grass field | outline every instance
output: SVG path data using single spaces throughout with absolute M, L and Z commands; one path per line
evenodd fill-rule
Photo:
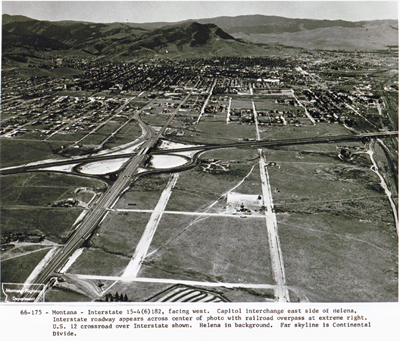
M 45 208 L 23 209 L 19 208 L 13 209 L 9 209 L 1 208 L 2 232 L 20 232 L 44 234 L 48 240 L 56 242 L 61 242 L 66 235 L 70 230 L 71 227 L 82 211 L 82 208 L 73 207 L 68 209 L 64 208 Z
M 277 219 L 286 273 L 287 283 L 298 297 L 307 297 L 310 301 L 323 302 L 369 301 L 374 302 L 397 301 L 397 236 L 389 201 L 379 184 L 380 180 L 369 168 L 371 164 L 367 155 L 359 154 L 352 161 L 346 162 L 340 160 L 334 152 L 336 145 L 320 144 L 316 149 L 315 145 L 286 147 L 282 150 L 266 150 L 267 161 L 274 162 L 268 169 Z
M 122 274 L 129 262 L 131 258 L 124 256 L 107 252 L 96 248 L 90 247 L 85 249 L 81 256 L 75 261 L 69 269 L 67 273 L 78 274 L 98 275 L 113 276 L 118 276 Z
M 22 245 L 18 243 L 13 243 L 14 247 L 4 252 L 2 252 L 2 261 L 18 256 L 17 257 L 33 252 L 40 252 L 40 250 L 48 249 L 52 247 L 51 246 L 43 244 L 31 244 L 33 245 L 25 244 Z
M 172 286 L 171 284 L 155 283 L 150 282 L 146 283 L 137 282 L 131 283 L 118 282 L 118 283 L 114 285 L 110 291 L 110 293 L 115 294 L 116 292 L 126 294 L 129 301 L 138 302 L 142 302 L 152 297 L 156 294 L 168 289 Z M 235 302 L 263 302 L 273 297 L 273 291 L 266 289 L 250 289 L 246 288 L 234 289 L 230 289 L 222 287 L 204 287 L 205 290 L 214 292 L 218 294 L 221 294 L 230 301 Z M 202 288 L 201 286 L 196 288 Z
M 146 258 L 144 265 L 138 276 L 146 277 L 183 279 L 201 281 L 212 281 L 239 283 L 254 283 L 273 284 L 271 269 L 269 261 L 269 252 L 267 234 L 264 219 L 248 219 L 216 217 L 211 218 L 183 217 L 171 215 L 164 215 L 154 237 L 149 251 L 152 255 Z
M 134 141 L 136 139 L 141 136 L 142 132 L 142 131 L 138 123 L 132 121 L 127 124 L 114 136 L 113 140 L 108 140 L 110 141 L 106 143 L 104 148 L 106 149 L 118 146 L 127 143 Z
M 280 112 L 285 111 L 285 112 L 290 111 L 294 113 L 298 110 L 300 110 L 300 112 L 304 112 L 304 109 L 300 107 L 288 104 L 276 103 L 276 98 L 266 97 L 268 98 L 264 98 L 261 100 L 256 100 L 254 101 L 255 105 L 257 111 L 270 111 L 272 110 Z
M 170 116 L 165 114 L 166 115 L 159 115 L 151 114 L 147 115 L 145 114 L 141 114 L 140 117 L 142 120 L 144 122 L 149 125 L 154 126 L 163 126 Z
M 113 132 L 119 128 L 122 124 L 123 123 L 118 123 L 108 122 L 99 129 L 94 133 L 89 135 L 82 140 L 81 143 L 84 144 L 99 144 Z
M 73 143 L 79 140 L 84 137 L 87 133 L 87 132 L 80 130 L 78 130 L 74 132 L 70 132 L 66 133 L 65 131 L 62 131 L 48 138 L 47 142 L 56 142 L 58 141 L 63 143 L 64 145 L 69 143 Z
M 24 140 L 1 138 L 1 153 L 0 157 L 1 161 L 1 168 L 15 166 L 35 161 L 39 161 L 47 159 L 54 159 L 58 158 L 61 159 L 61 157 L 55 154 L 54 155 L 54 150 L 60 147 L 64 142 L 51 143 L 34 141 L 30 140 Z
M 1 180 L 2 189 L 1 202 L 2 206 L 18 205 L 29 206 L 40 206 L 44 207 L 53 202 L 70 198 L 82 198 L 82 194 L 77 195 L 74 190 L 79 187 L 88 187 L 97 190 L 104 190 L 105 184 L 99 180 L 89 179 L 77 176 L 46 172 L 36 172 L 34 173 L 25 173 L 3 176 Z
M 255 162 L 251 161 L 240 164 L 231 164 L 228 172 L 224 172 L 219 174 L 207 173 L 202 170 L 202 164 L 188 171 L 181 172 L 178 182 L 174 189 L 166 209 L 174 211 L 201 211 L 218 199 L 219 202 L 211 211 L 220 210 L 226 205 L 226 198 L 221 196 L 226 192 L 230 190 L 241 182 L 244 177 L 249 174 Z M 257 179 L 257 172 L 258 168 L 254 167 L 250 177 L 245 180 L 242 186 L 247 188 L 245 192 L 253 194 L 259 194 L 260 188 Z M 235 191 L 240 191 L 240 189 L 235 189 Z
M 253 149 L 225 148 L 227 149 L 219 149 L 207 151 L 201 154 L 199 158 L 202 159 L 217 159 L 235 161 L 254 161 L 258 158 L 258 154 L 257 150 Z
M 338 215 L 331 213 L 307 215 L 301 214 L 292 214 L 278 215 L 278 225 L 286 272 L 287 284 L 301 297 L 306 297 L 313 302 L 392 302 L 398 300 L 397 287 L 397 265 L 396 240 L 390 234 L 387 223 L 374 221 L 370 223 L 360 222 L 357 217 L 351 218 Z
M 128 191 L 123 194 L 116 204 L 115 208 L 146 209 L 154 209 L 158 201 L 162 191 L 166 184 L 164 175 L 160 175 L 158 176 L 154 175 L 148 178 L 149 177 L 142 177 L 134 183 L 132 187 Z M 144 184 L 152 182 L 152 188 L 149 187 Z
M 110 212 L 96 231 L 95 235 L 91 240 L 92 246 L 100 249 L 106 252 L 126 256 L 131 257 L 142 235 L 148 221 L 150 217 L 150 213 L 118 212 Z
M 1 283 L 24 283 L 25 281 L 36 266 L 49 251 L 48 249 L 33 253 L 23 256 L 11 259 L 5 260 L 1 262 Z
M 47 291 L 45 297 L 45 302 L 88 302 L 92 301 L 92 299 L 86 296 L 72 291 L 54 287 L 50 289 L 52 290 Z

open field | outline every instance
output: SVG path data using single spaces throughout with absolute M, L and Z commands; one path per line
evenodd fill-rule
M 63 144 L 63 142 L 55 142 L 49 143 L 30 140 L 21 140 L 15 139 L 1 138 L 1 167 L 7 167 L 19 165 L 35 161 L 40 161 L 46 159 L 54 159 L 58 158 L 60 159 L 62 158 L 53 152 Z
M 142 132 L 141 128 L 140 127 L 137 122 L 133 121 L 132 121 L 128 123 L 114 135 L 114 138 L 110 139 L 105 145 L 104 149 L 108 149 L 134 141 L 137 138 L 141 136 Z
M 149 219 L 150 213 L 113 212 L 109 212 L 109 213 L 96 231 L 95 235 L 91 240 L 92 246 L 96 248 L 104 250 L 105 252 L 123 255 L 126 256 L 131 257 Z
M 255 106 L 257 111 L 266 111 L 266 110 L 270 111 L 272 110 L 280 112 L 281 111 L 285 111 L 297 112 L 297 110 L 303 111 L 305 110 L 300 107 L 296 106 L 294 106 L 294 100 L 291 98 L 287 99 L 286 97 L 280 98 L 275 98 L 267 97 L 269 98 L 258 99 L 254 100 Z M 293 104 L 285 103 L 287 104 L 277 102 L 277 100 L 284 100 L 285 98 L 289 103 L 289 101 Z
M 269 172 L 272 186 L 280 189 L 276 196 L 275 203 L 297 200 L 302 201 L 301 199 L 310 197 L 316 202 L 327 200 L 348 200 L 355 197 L 366 198 L 372 195 L 379 195 L 384 196 L 383 190 L 376 186 L 378 178 L 367 168 L 364 169 L 356 166 L 348 165 L 337 162 L 330 162 L 329 158 L 325 156 L 320 157 L 318 154 L 314 156 L 307 155 L 300 159 L 279 163 L 278 159 L 275 154 L 273 160 L 278 164 L 270 167 Z M 319 159 L 323 163 L 318 163 Z
M 45 302 L 88 302 L 92 301 L 92 299 L 82 294 L 77 293 L 73 291 L 67 290 L 60 288 L 52 288 L 52 289 L 46 292 L 45 298 Z
M 4 283 L 24 283 L 32 271 L 36 266 L 49 251 L 48 249 L 45 250 L 28 254 L 28 255 L 2 261 L 1 264 L 1 281 Z
M 120 293 L 127 294 L 128 300 L 133 302 L 144 301 L 151 301 L 151 298 L 169 289 L 176 287 L 168 283 L 136 282 L 119 282 L 114 285 L 110 291 L 110 293 Z M 223 287 L 205 287 L 197 286 L 191 288 L 194 290 L 204 290 L 211 293 L 215 293 L 217 295 L 223 295 L 228 301 L 237 302 L 264 302 L 267 300 L 272 300 L 273 296 L 273 290 L 263 289 L 237 288 L 231 289 Z
M 253 149 L 225 148 L 227 149 L 217 149 L 204 152 L 198 157 L 205 160 L 210 159 L 215 159 L 228 160 L 232 162 L 252 161 L 256 161 L 258 157 L 257 150 Z
M 369 168 L 371 164 L 364 154 L 360 154 L 351 162 L 343 162 L 332 153 L 324 153 L 323 146 L 328 150 L 333 146 L 321 144 L 314 152 L 314 146 L 308 146 L 309 151 L 295 152 L 291 147 L 284 150 L 266 150 L 267 160 L 274 163 L 268 167 L 280 235 L 288 285 L 300 298 L 306 297 L 311 301 L 390 301 L 397 300 L 396 257 L 397 237 L 389 202 L 383 190 L 379 185 L 379 179 Z
M 358 217 L 351 218 L 338 215 L 334 212 L 310 215 L 304 214 L 290 214 L 278 215 L 278 224 L 286 272 L 287 283 L 299 297 L 306 297 L 313 302 L 392 302 L 398 300 L 397 285 L 397 253 L 393 252 L 397 245 L 396 240 L 388 230 L 388 224 L 371 219 L 372 223 L 360 221 Z
M 49 250 L 52 246 L 53 245 L 48 245 L 47 241 L 44 242 L 36 244 L 24 243 L 15 242 L 11 243 L 14 247 L 6 251 L 2 251 L 2 261 L 23 256 L 23 255 L 27 255 L 30 253 L 34 253 L 42 251 L 46 249 Z
M 65 144 L 64 145 L 68 143 L 73 143 L 79 140 L 85 136 L 86 132 L 81 130 L 77 130 L 79 131 L 65 133 L 67 132 L 63 131 L 62 131 L 50 137 L 45 141 L 48 142 L 62 142 Z M 40 138 L 43 139 L 47 137 L 43 136 Z
M 133 185 L 128 191 L 123 194 L 116 204 L 114 208 L 146 209 L 154 209 L 157 203 L 161 193 L 167 183 L 167 179 L 163 173 L 159 175 L 144 176 L 135 181 Z
M 130 258 L 119 254 L 115 254 L 104 251 L 100 249 L 90 247 L 85 249 L 81 256 L 75 261 L 69 269 L 67 273 L 76 274 L 105 275 L 103 276 L 118 276 L 122 274 L 129 262 Z
M 217 144 L 230 143 L 245 139 L 246 138 L 255 138 L 254 126 L 243 124 L 226 124 L 225 118 L 211 117 L 203 117 L 200 122 L 197 129 L 193 134 L 193 137 L 189 136 L 177 137 L 173 139 L 185 143 L 196 143 Z
M 150 114 L 146 115 L 147 114 L 142 114 L 141 117 L 142 121 L 151 126 L 161 126 L 168 120 L 169 116 L 170 115 L 165 114 L 159 115 L 154 114 Z
M 12 205 L 33 206 L 37 206 L 48 207 L 50 203 L 71 198 L 83 199 L 82 194 L 75 193 L 76 188 L 82 187 L 87 188 L 91 188 L 95 191 L 100 191 L 105 189 L 105 184 L 100 181 L 77 176 L 54 173 L 37 173 L 24 173 L 4 176 L 1 181 L 2 185 L 2 190 L 1 203 L 3 207 Z M 88 199 L 92 197 L 84 197 Z
M 89 135 L 82 140 L 81 143 L 84 144 L 99 144 L 106 138 L 121 126 L 123 123 L 112 122 L 108 122 L 99 129 L 94 133 Z
M 231 164 L 228 171 L 211 173 L 203 171 L 203 165 L 201 164 L 189 171 L 182 172 L 172 194 L 166 209 L 173 211 L 203 211 L 211 204 L 218 200 L 218 203 L 209 212 L 222 211 L 226 205 L 226 198 L 224 194 L 240 184 L 241 181 L 249 174 L 241 186 L 246 189 L 243 193 L 260 194 L 259 176 L 257 180 L 257 172 L 258 168 L 254 167 L 255 161 L 250 161 L 239 164 Z M 236 188 L 235 191 L 240 191 L 240 188 Z
M 31 209 L 27 208 L 6 209 L 8 208 L 1 209 L 2 229 L 3 234 L 11 232 L 17 233 L 22 232 L 44 234 L 48 240 L 56 242 L 61 242 L 67 235 L 71 228 L 71 227 L 83 210 L 84 209 L 76 207 L 70 208 L 38 208 L 36 207 Z
M 221 217 L 205 218 L 187 217 L 183 218 L 172 215 L 164 215 L 153 239 L 149 252 L 152 256 L 147 256 L 142 269 L 139 274 L 140 277 L 169 278 L 201 281 L 241 283 L 273 284 L 269 256 L 268 240 L 265 225 L 265 221 L 261 219 L 243 220 L 239 218 L 227 218 Z

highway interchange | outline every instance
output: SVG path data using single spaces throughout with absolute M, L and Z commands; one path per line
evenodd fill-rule
M 180 107 L 187 99 L 191 95 L 188 94 L 158 132 L 150 127 L 150 137 L 140 148 L 137 154 L 131 155 L 129 160 L 116 180 L 101 197 L 91 210 L 86 215 L 80 225 L 78 225 L 75 231 L 66 243 L 64 247 L 60 248 L 56 254 L 45 266 L 35 280 L 35 284 L 47 284 L 50 278 L 67 262 L 70 257 L 90 236 L 106 213 L 107 209 L 111 208 L 117 199 L 132 182 L 132 177 L 137 172 L 138 168 L 147 158 L 149 150 L 154 146 L 170 124 Z M 36 299 L 37 301 L 41 298 L 39 294 Z M 37 295 L 35 294 L 23 294 L 26 299 L 25 295 Z
M 107 160 L 128 157 L 132 157 L 143 153 L 147 155 L 168 154 L 173 154 L 177 152 L 192 151 L 202 151 L 229 148 L 245 148 L 274 147 L 294 145 L 341 142 L 350 141 L 358 141 L 366 139 L 394 136 L 398 136 L 398 131 L 366 133 L 352 135 L 336 135 L 278 140 L 270 140 L 248 141 L 238 142 L 226 144 L 218 144 L 202 145 L 191 147 L 164 150 L 156 149 L 152 149 L 161 136 L 159 133 L 156 141 L 151 146 L 147 143 L 138 150 L 140 152 L 97 155 L 93 155 L 82 157 L 56 161 L 52 160 L 48 162 L 44 162 L 39 164 L 17 166 L 0 169 L 0 175 L 14 174 L 29 171 L 44 170 L 44 168 L 74 164 L 83 164 L 91 162 Z M 164 126 L 163 131 L 168 127 Z

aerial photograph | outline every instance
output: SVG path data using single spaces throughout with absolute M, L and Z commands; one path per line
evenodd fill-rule
M 397 1 L 86 1 L 2 1 L 1 110 L 0 143 L 1 302 L 135 302 L 198 303 L 211 302 L 300 302 L 398 302 L 398 164 L 399 45 Z

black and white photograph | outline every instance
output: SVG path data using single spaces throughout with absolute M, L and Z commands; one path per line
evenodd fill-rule
M 307 307 L 354 304 L 398 305 L 398 180 L 399 42 L 397 1 L 2 1 L 0 166 L 1 282 L 1 309 L 21 307 L 18 312 L 35 315 L 32 307 L 48 307 L 54 321 L 70 320 L 74 309 L 66 312 L 64 306 L 93 307 L 92 322 L 117 327 L 102 310 L 121 306 L 133 329 L 137 323 L 158 323 L 181 328 L 251 328 L 259 328 L 328 327 L 322 320 L 302 319 Z M 353 309 L 337 309 L 338 315 L 324 317 L 349 331 L 369 327 L 372 322 Z M 48 324 L 53 336 L 74 335 L 73 325 L 66 328 Z M 203 315 L 214 309 L 216 313 L 196 320 L 192 315 L 197 306 Z M 136 306 L 149 307 L 148 313 L 136 311 Z M 234 304 L 246 304 L 248 308 L 232 308 Z M 153 316 L 149 322 L 143 313 Z

